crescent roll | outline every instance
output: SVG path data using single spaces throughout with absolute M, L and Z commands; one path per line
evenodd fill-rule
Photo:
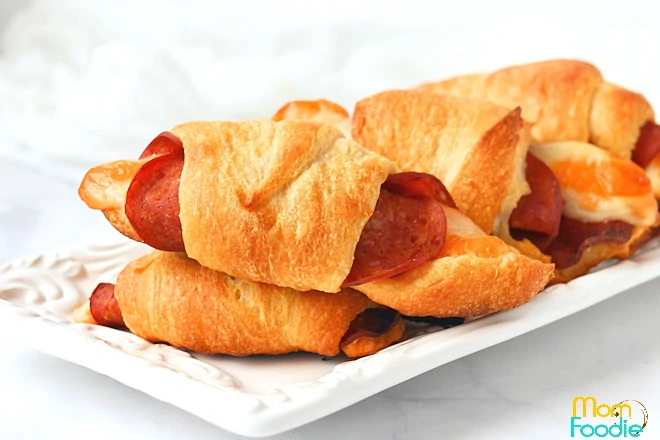
M 531 124 L 532 141 L 536 144 L 571 141 L 587 142 L 634 161 L 643 168 L 652 180 L 655 197 L 660 199 L 660 127 L 654 121 L 654 111 L 650 104 L 642 95 L 606 81 L 596 67 L 588 63 L 575 60 L 552 60 L 505 68 L 491 73 L 466 75 L 439 82 L 424 84 L 418 89 L 436 93 L 488 100 L 509 108 L 522 107 L 522 117 Z
M 342 351 L 351 358 L 371 354 L 400 340 L 405 330 L 405 323 L 394 311 L 379 306 L 357 291 L 346 288 L 335 294 L 312 291 L 306 292 L 238 279 L 206 268 L 182 254 L 154 251 L 125 266 L 119 275 L 116 285 L 102 284 L 94 291 L 90 300 L 91 313 L 96 323 L 109 326 L 126 327 L 133 333 L 152 342 L 165 342 L 177 347 L 205 353 L 241 356 L 260 354 L 281 354 L 299 351 L 305 351 L 333 357 Z
M 356 104 L 352 130 L 353 138 L 365 147 L 393 160 L 405 170 L 414 169 L 435 175 L 446 185 L 461 211 L 473 220 L 483 230 L 497 235 L 529 256 L 544 261 L 549 261 L 530 241 L 512 239 L 509 229 L 509 218 L 523 196 L 531 192 L 525 176 L 525 163 L 529 142 L 529 131 L 521 119 L 519 110 L 512 111 L 490 103 L 415 91 L 396 90 L 383 92 L 362 100 Z
M 275 122 L 263 120 L 247 122 L 197 122 L 180 125 L 156 138 L 138 161 L 120 161 L 94 168 L 85 176 L 79 190 L 80 197 L 93 209 L 101 209 L 118 230 L 130 237 L 137 236 L 152 246 L 163 250 L 182 251 L 205 266 L 238 277 L 297 289 L 337 292 L 352 269 L 357 245 L 380 200 L 383 183 L 398 170 L 393 162 L 344 138 L 338 129 L 325 125 L 289 121 Z
M 652 190 L 650 181 L 641 168 L 631 161 L 587 143 L 575 142 L 563 142 L 530 147 L 531 153 L 549 167 L 559 183 L 563 200 L 563 210 L 559 233 L 555 240 L 542 246 L 542 250 L 552 256 L 552 260 L 557 266 L 555 282 L 564 282 L 586 273 L 601 262 L 611 258 L 626 259 L 649 239 L 659 223 L 658 206 Z
M 486 234 L 471 220 L 456 209 L 444 206 L 447 217 L 447 236 L 441 257 L 395 277 L 375 281 L 355 287 L 371 299 L 409 316 L 457 317 L 467 318 L 480 316 L 517 307 L 527 302 L 545 287 L 553 277 L 553 265 L 526 257 L 497 237 Z

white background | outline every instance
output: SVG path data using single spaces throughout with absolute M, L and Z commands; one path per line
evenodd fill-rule
M 240 2 L 129 2 L 45 1 L 33 3 L 3 0 L 0 5 L 0 189 L 0 261 L 113 235 L 101 216 L 84 208 L 74 192 L 87 167 L 111 159 L 135 156 L 154 135 L 178 122 L 194 119 L 231 119 L 267 117 L 289 99 L 326 97 L 350 107 L 358 98 L 387 88 L 406 87 L 445 76 L 552 57 L 578 57 L 595 62 L 610 80 L 644 93 L 656 106 L 660 106 L 660 7 L 654 2 L 449 2 Z M 569 438 L 570 403 L 575 394 L 592 394 L 610 403 L 633 398 L 645 403 L 650 413 L 649 429 L 642 438 L 659 438 L 660 426 L 660 363 L 658 281 L 623 294 L 589 310 L 522 337 L 445 366 L 280 438 L 355 438 L 554 439 Z M 0 335 L 0 439 L 35 438 L 102 439 L 237 438 L 204 422 L 95 373 L 31 350 L 5 328 Z

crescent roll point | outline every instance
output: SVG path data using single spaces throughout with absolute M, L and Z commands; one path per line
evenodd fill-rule
M 99 324 L 120 327 L 125 326 L 134 334 L 152 342 L 165 342 L 177 347 L 204 353 L 243 356 L 258 354 L 281 354 L 299 351 L 305 351 L 333 357 L 343 351 L 350 358 L 371 354 L 396 342 L 402 338 L 405 328 L 403 320 L 392 311 L 374 303 L 361 293 L 351 289 L 343 289 L 335 294 L 312 291 L 304 292 L 235 278 L 220 272 L 208 269 L 182 254 L 158 251 L 154 251 L 128 264 L 120 273 L 116 285 L 100 285 L 91 297 L 92 314 Z M 385 326 L 371 322 L 380 316 L 367 316 L 365 322 L 359 320 L 365 311 L 382 311 L 386 319 Z M 96 291 L 102 292 L 95 304 Z

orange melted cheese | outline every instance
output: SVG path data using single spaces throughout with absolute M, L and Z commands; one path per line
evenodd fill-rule
M 125 202 L 127 190 L 134 176 L 140 168 L 148 159 L 143 160 L 121 160 L 104 164 L 90 169 L 86 174 L 79 188 L 78 193 L 81 199 L 86 203 L 89 208 L 98 210 L 119 209 L 123 209 Z
M 580 193 L 601 197 L 614 197 L 621 196 L 628 197 L 644 195 L 651 190 L 651 183 L 643 170 L 631 162 L 618 157 L 613 157 L 606 165 L 593 166 L 587 162 L 569 160 L 553 162 L 550 167 L 562 187 L 569 187 Z
M 655 223 L 658 208 L 652 190 L 651 181 L 640 167 L 628 160 L 590 144 L 579 142 L 564 142 L 530 147 L 530 151 L 553 171 L 560 185 L 565 204 L 563 214 L 568 217 L 585 222 L 595 222 L 619 220 L 635 225 L 651 226 Z
M 447 236 L 440 257 L 453 256 L 458 256 L 468 254 L 472 254 L 481 258 L 494 258 L 510 252 L 512 248 L 499 238 L 495 236 L 488 235 L 483 231 L 469 218 L 454 208 L 443 206 L 447 219 Z

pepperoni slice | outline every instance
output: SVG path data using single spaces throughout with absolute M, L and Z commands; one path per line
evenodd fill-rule
M 446 217 L 441 204 L 429 197 L 407 198 L 382 189 L 374 213 L 365 226 L 355 251 L 353 264 L 350 273 L 343 283 L 343 287 L 358 285 L 378 279 L 392 277 L 439 257 L 446 235 Z
M 173 134 L 167 131 L 161 133 L 152 140 L 145 149 L 140 156 L 140 159 L 148 158 L 152 156 L 169 154 L 174 153 L 178 153 L 183 154 L 183 146 L 181 140 Z
M 391 330 L 399 319 L 399 314 L 394 310 L 387 308 L 373 308 L 365 310 L 356 317 L 351 323 L 347 331 L 342 338 L 340 344 L 340 348 L 349 344 L 362 337 L 376 337 L 385 334 Z
M 166 251 L 185 252 L 179 215 L 180 208 L 178 193 L 181 175 L 184 163 L 184 155 L 180 153 L 172 153 L 156 157 L 145 163 L 137 172 L 130 185 L 126 196 L 125 213 L 135 231 L 146 244 L 160 250 Z
M 449 192 L 441 181 L 434 176 L 429 174 L 413 172 L 405 172 L 390 175 L 387 180 L 383 183 L 382 187 L 390 192 L 406 197 L 416 197 L 423 196 L 432 198 L 444 205 L 457 209 L 455 202 Z
M 660 152 L 660 125 L 656 124 L 652 121 L 647 121 L 641 128 L 640 134 L 632 154 L 632 160 L 643 168 L 646 168 L 649 164 Z
M 563 208 L 563 202 L 560 185 L 558 181 L 548 166 L 529 152 L 526 158 L 526 178 L 532 191 L 520 199 L 516 208 L 512 213 L 509 220 L 509 225 L 511 229 L 511 235 L 518 240 L 527 238 L 542 251 L 547 248 L 554 238 L 559 234 L 560 224 Z
M 115 285 L 107 283 L 100 283 L 91 294 L 90 301 L 90 310 L 93 317 L 98 324 L 109 327 L 120 328 L 125 327 L 124 321 L 116 298 L 114 294 Z
M 633 232 L 634 226 L 628 223 L 621 221 L 613 221 L 588 223 L 582 222 L 565 217 L 562 217 L 559 234 L 546 251 L 551 257 L 557 269 L 565 268 L 576 264 L 580 259 L 584 251 L 595 244 L 606 242 L 616 244 L 623 244 L 629 241 Z

